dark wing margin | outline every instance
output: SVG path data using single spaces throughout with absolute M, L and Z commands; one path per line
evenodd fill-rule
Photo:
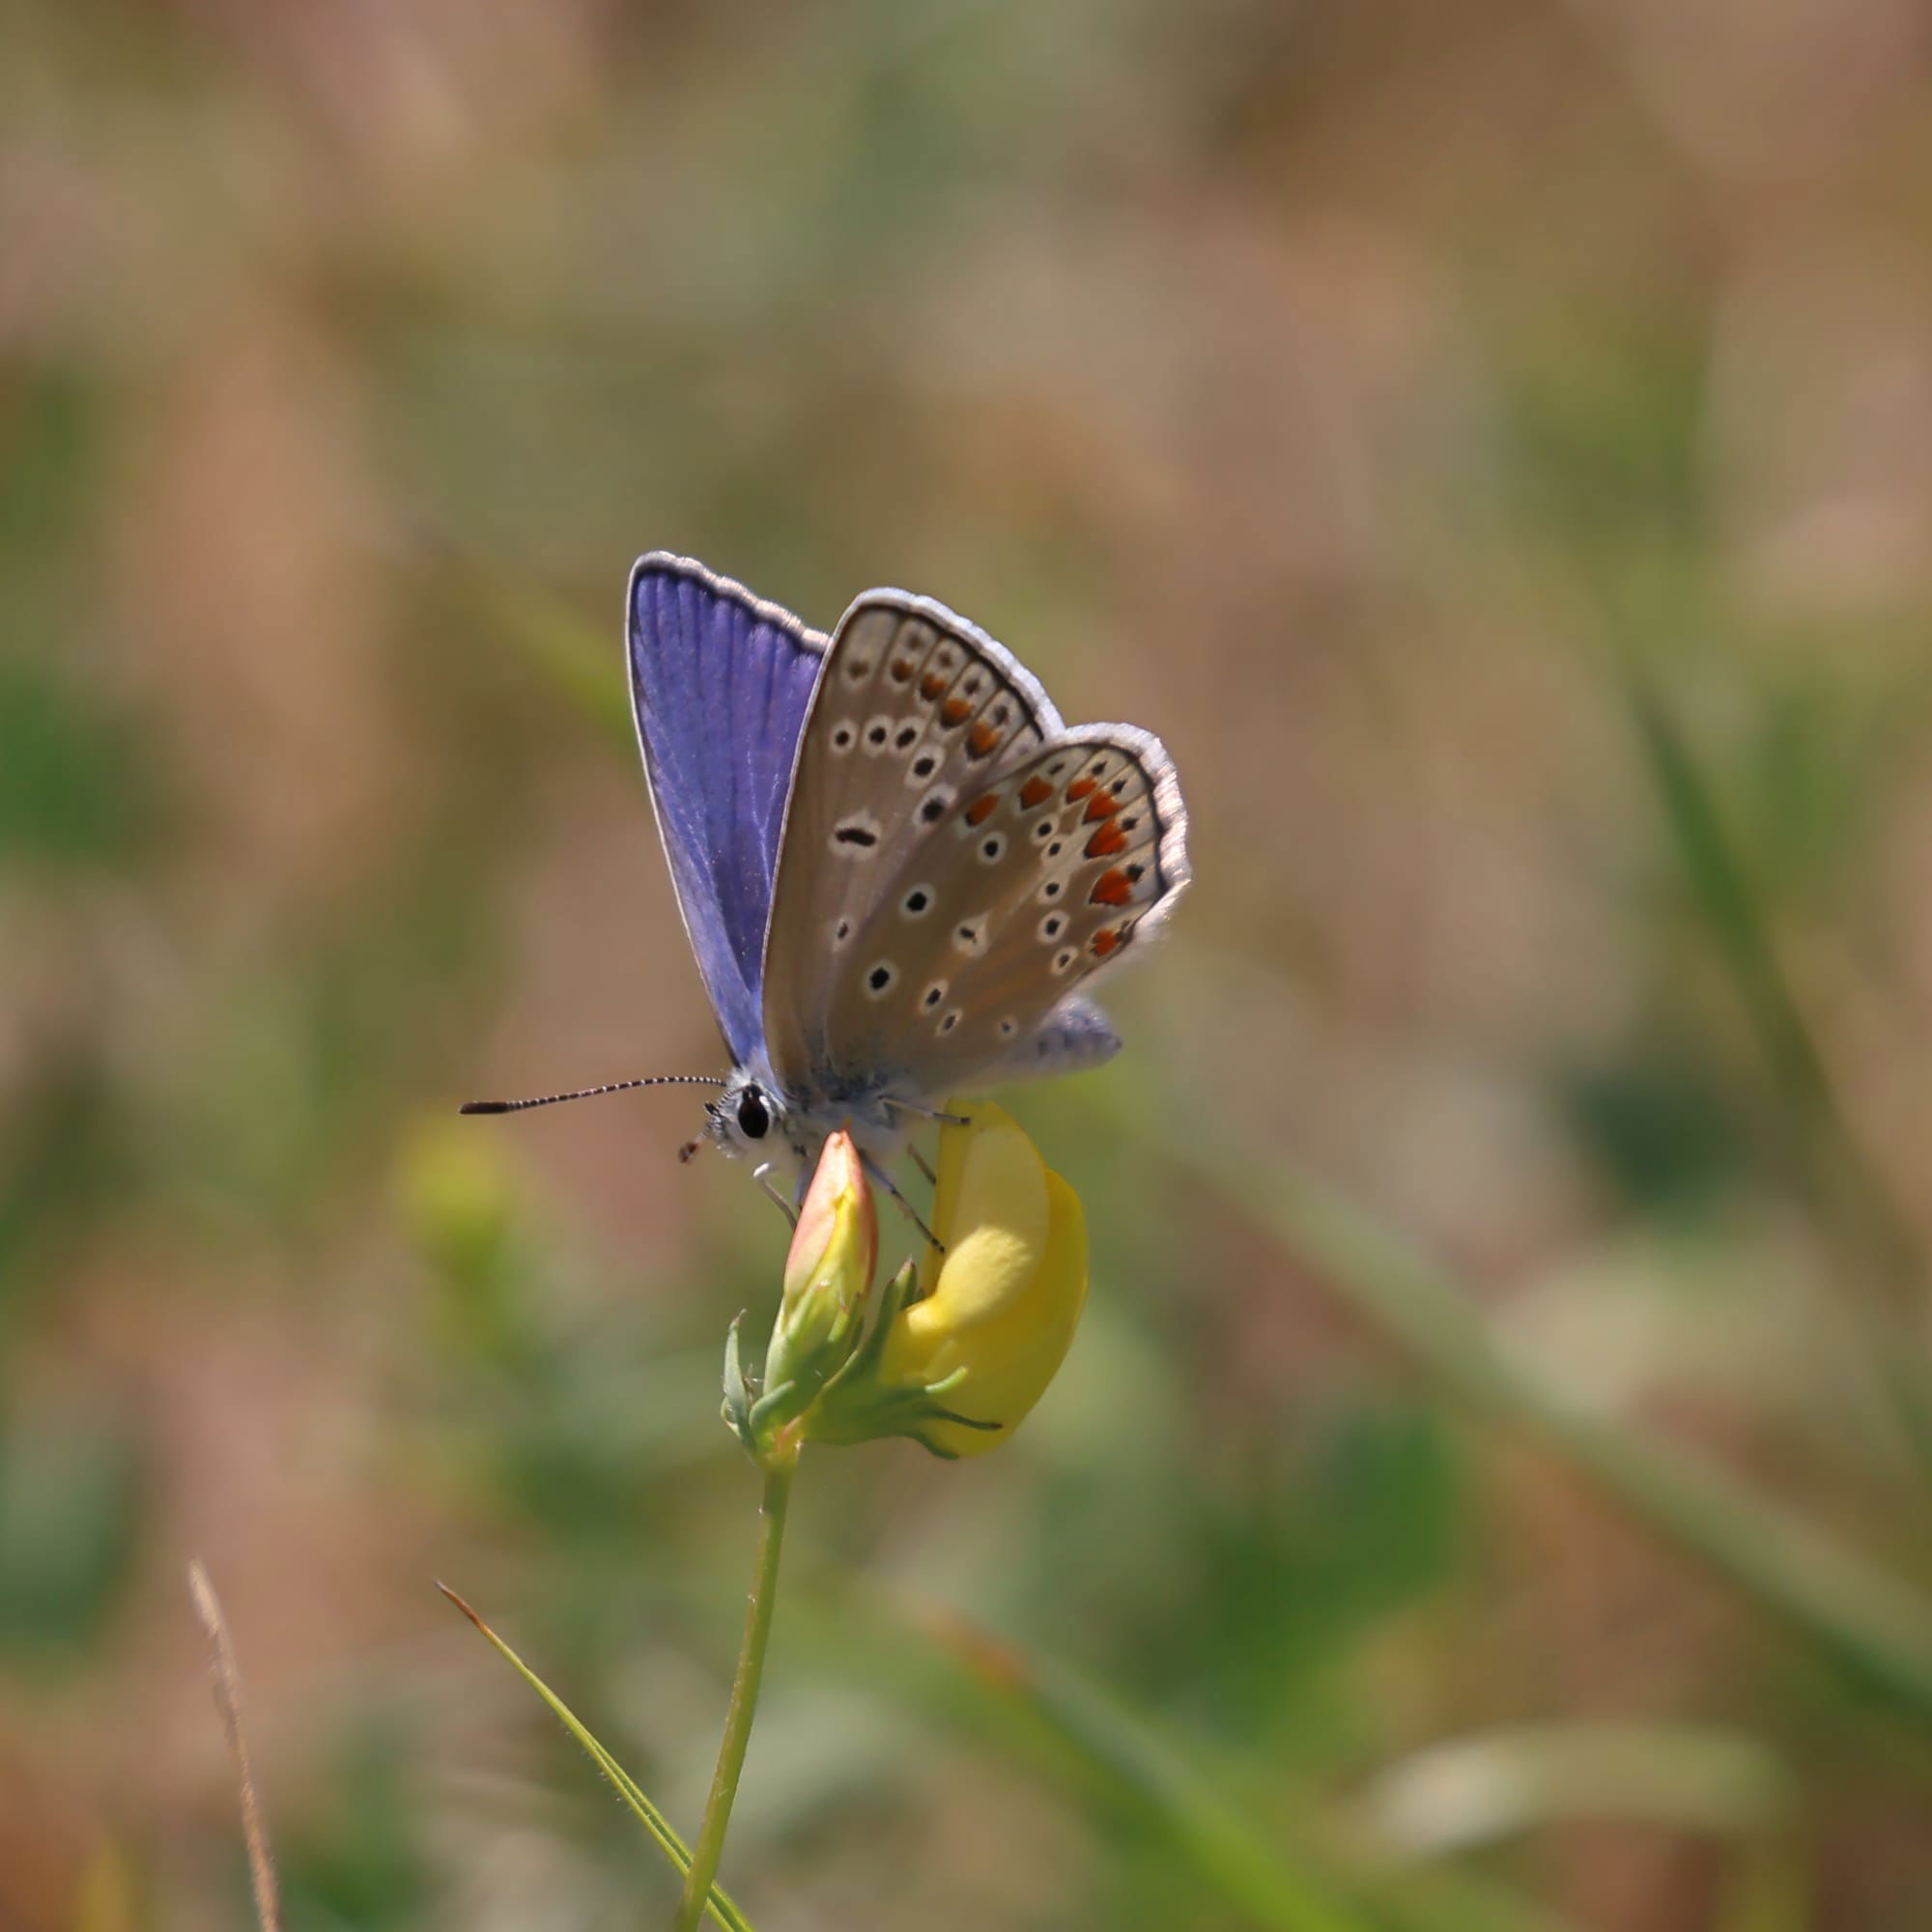
M 828 640 L 795 616 L 691 559 L 667 553 L 650 553 L 634 565 L 627 601 L 627 656 L 634 718 L 656 817 L 687 935 L 733 1063 L 745 1064 L 762 1044 L 761 964 L 784 810 L 798 742 Z

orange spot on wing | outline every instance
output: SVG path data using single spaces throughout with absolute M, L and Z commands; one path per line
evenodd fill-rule
M 999 802 L 998 793 L 986 793 L 977 800 L 968 808 L 964 815 L 967 823 L 976 827 L 983 822 L 997 808 Z
M 1084 848 L 1085 856 L 1091 859 L 1117 855 L 1127 847 L 1127 837 L 1117 824 L 1106 823 L 1096 830 Z
M 1088 822 L 1095 821 L 1112 815 L 1120 810 L 1120 801 L 1109 792 L 1102 791 L 1094 795 L 1089 802 L 1085 817 Z
M 1108 870 L 1094 885 L 1090 895 L 1090 903 L 1122 906 L 1130 903 L 1132 885 L 1125 871 L 1118 867 Z
M 1044 803 L 1052 794 L 1053 786 L 1044 779 L 1037 775 L 1026 782 L 1019 794 L 1020 805 L 1030 810 Z
M 1091 776 L 1079 778 L 1068 786 L 1065 796 L 1069 803 L 1074 802 L 1086 797 L 1094 790 L 1096 781 Z
M 948 681 L 944 673 L 929 672 L 922 679 L 920 688 L 923 696 L 928 699 L 937 699 L 947 687 Z
M 977 757 L 986 757 L 1001 742 L 1001 734 L 992 724 L 982 720 L 975 724 L 968 734 L 968 745 L 970 753 Z
M 1104 929 L 1095 933 L 1091 943 L 1091 951 L 1096 956 L 1104 958 L 1117 949 L 1122 941 L 1122 933 L 1116 929 Z
M 906 683 L 911 677 L 916 668 L 915 662 L 910 659 L 897 659 L 891 664 L 891 674 L 895 682 Z
M 941 707 L 941 718 L 947 725 L 957 725 L 971 714 L 972 708 L 971 702 L 963 697 L 951 697 Z

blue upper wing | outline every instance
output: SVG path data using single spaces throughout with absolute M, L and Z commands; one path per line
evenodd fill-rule
M 656 813 L 687 933 L 733 1062 L 743 1064 L 761 1043 L 761 961 L 782 823 L 797 744 L 828 639 L 691 559 L 654 552 L 634 566 L 628 603 L 628 653 L 634 716 Z

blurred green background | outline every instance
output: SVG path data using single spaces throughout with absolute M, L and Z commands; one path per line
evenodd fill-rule
M 671 1158 L 697 1112 L 678 1092 L 458 1123 L 457 1099 L 719 1065 L 629 742 L 617 639 L 625 571 L 643 548 L 686 550 L 823 625 L 873 582 L 939 595 L 1015 647 L 1066 712 L 1158 729 L 1188 788 L 1198 883 L 1168 942 L 1117 987 L 1121 1061 L 1012 1103 L 1093 1217 L 1092 1310 L 1064 1377 L 1009 1451 L 949 1467 L 903 1444 L 813 1454 L 801 1481 L 770 1680 L 724 1875 L 762 1932 L 919 1927 L 1447 1932 L 1905 1932 L 1932 1921 L 1932 1400 L 1923 1265 L 1932 1207 L 1932 35 L 1912 0 L 722 4 L 51 0 L 0 15 L 0 1929 L 160 1932 L 250 1923 L 232 1786 L 183 1574 L 204 1556 L 233 1623 L 294 1928 L 590 1931 L 668 1921 L 669 1876 L 534 1700 L 430 1587 L 446 1577 L 546 1674 L 688 1831 L 703 1798 L 749 1570 L 755 1481 L 716 1417 L 724 1325 L 774 1303 L 783 1232 L 742 1170 Z

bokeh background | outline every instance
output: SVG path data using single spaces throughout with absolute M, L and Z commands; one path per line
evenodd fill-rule
M 814 1455 L 803 1475 L 770 1680 L 724 1875 L 759 1928 L 1291 1928 L 1293 1932 L 1901 1932 L 1932 1923 L 1932 1414 L 1923 1265 L 1932 1219 L 1932 31 L 1911 0 L 1461 0 L 725 4 L 48 0 L 0 16 L 0 1929 L 159 1932 L 251 1923 L 231 1777 L 183 1577 L 200 1554 L 226 1599 L 293 1928 L 596 1929 L 668 1921 L 668 1876 L 537 1702 L 430 1587 L 462 1588 L 690 1829 L 708 1778 L 749 1566 L 755 1483 L 716 1417 L 724 1324 L 774 1303 L 783 1232 L 742 1170 L 672 1159 L 696 1112 L 679 1092 L 458 1123 L 459 1098 L 718 1065 L 630 746 L 617 640 L 625 571 L 643 548 L 687 550 L 822 624 L 876 582 L 937 594 L 1016 647 L 1073 719 L 1129 718 L 1162 733 L 1188 786 L 1198 883 L 1169 942 L 1118 985 L 1119 1063 L 1013 1103 L 1094 1219 L 1092 1311 L 1062 1380 L 1010 1450 L 950 1467 L 902 1443 Z

